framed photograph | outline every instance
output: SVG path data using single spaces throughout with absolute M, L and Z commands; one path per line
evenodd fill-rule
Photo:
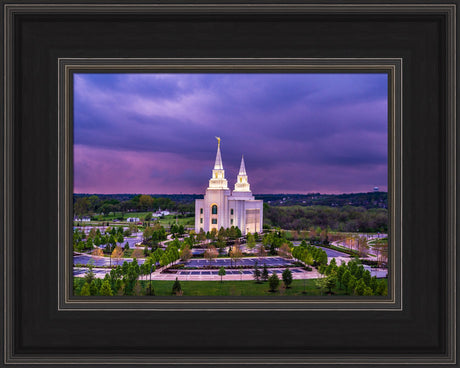
M 294 3 L 108 3 L 4 2 L 4 110 L 3 265 L 3 365 L 140 365 L 155 366 L 222 365 L 226 366 L 273 365 L 456 365 L 456 267 L 458 260 L 456 252 L 456 3 Z
M 388 171 L 396 172 L 400 155 L 396 142 L 400 141 L 400 112 L 401 60 L 282 59 L 278 60 L 261 58 L 256 61 L 248 59 L 183 59 L 172 68 L 176 60 L 132 60 L 60 60 L 63 84 L 60 96 L 73 96 L 73 100 L 63 100 L 69 115 L 62 126 L 66 142 L 73 141 L 73 155 L 62 160 L 66 164 L 59 172 L 73 174 L 73 212 L 72 241 L 64 247 L 62 264 L 73 262 L 71 286 L 66 281 L 70 272 L 64 268 L 63 293 L 71 304 L 72 296 L 231 296 L 264 297 L 250 302 L 255 306 L 270 307 L 272 296 L 293 297 L 297 305 L 319 301 L 316 296 L 335 296 L 324 300 L 337 305 L 341 296 L 352 307 L 352 296 L 378 297 L 361 299 L 354 307 L 363 308 L 362 301 L 400 308 L 400 241 L 392 230 L 394 239 L 388 243 Z M 391 183 L 391 208 L 397 213 L 400 185 L 396 176 Z M 259 164 L 252 177 L 247 175 L 245 159 L 238 150 Z M 220 141 L 234 159 L 236 165 L 224 165 Z M 190 303 L 193 299 L 183 300 L 172 298 L 170 302 Z M 207 130 L 228 138 L 205 135 Z M 395 136 L 394 144 L 388 145 L 388 135 Z M 251 183 L 262 193 L 253 195 Z M 153 306 L 160 301 L 152 297 L 149 303 Z M 231 300 L 220 300 L 228 307 Z M 150 62 L 150 73 L 144 70 Z M 140 171 L 141 156 L 145 160 Z M 196 112 L 192 115 L 190 102 Z

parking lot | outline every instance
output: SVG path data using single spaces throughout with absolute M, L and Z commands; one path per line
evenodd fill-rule
M 236 262 L 230 258 L 218 258 L 211 261 L 204 259 L 192 259 L 184 263 L 186 268 L 188 267 L 192 268 L 204 268 L 208 266 L 221 267 L 226 267 L 224 268 L 235 266 L 254 267 L 256 261 L 261 268 L 265 264 L 269 267 L 279 267 L 288 266 L 292 265 L 295 261 L 286 259 L 279 257 L 254 257 L 252 258 L 242 258 L 237 260 Z

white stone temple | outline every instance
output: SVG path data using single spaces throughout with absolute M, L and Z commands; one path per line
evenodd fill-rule
M 209 185 L 203 199 L 197 199 L 195 202 L 195 230 L 197 233 L 202 229 L 206 232 L 213 229 L 228 228 L 232 226 L 238 227 L 245 236 L 248 232 L 261 232 L 263 223 L 263 201 L 254 199 L 250 187 L 243 157 L 242 158 L 240 167 L 236 182 L 232 194 L 228 187 L 228 183 L 225 177 L 225 173 L 222 162 L 220 147 L 220 138 L 216 137 L 218 141 L 217 153 L 214 168 L 212 171 L 212 177 L 209 181 Z

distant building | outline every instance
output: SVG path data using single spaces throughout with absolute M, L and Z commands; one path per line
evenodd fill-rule
M 166 210 L 161 211 L 160 209 L 159 211 L 158 211 L 154 213 L 152 213 L 152 217 L 156 217 L 156 218 L 165 216 L 170 214 L 170 211 Z
M 375 192 L 379 191 L 379 187 L 374 187 L 373 190 Z
M 74 218 L 74 221 L 79 222 L 89 222 L 91 221 L 90 217 L 82 217 L 81 219 L 77 218 Z
M 127 222 L 134 223 L 134 222 L 138 222 L 141 220 L 138 218 L 133 218 L 129 217 L 131 218 L 127 218 Z
M 206 232 L 213 229 L 228 228 L 232 226 L 238 227 L 244 235 L 250 232 L 262 232 L 263 218 L 263 200 L 256 200 L 251 191 L 245 167 L 244 157 L 242 157 L 239 171 L 233 192 L 230 191 L 223 167 L 220 148 L 220 138 L 218 138 L 218 145 L 216 159 L 209 184 L 203 199 L 197 199 L 195 202 L 195 231 L 198 232 L 202 229 Z

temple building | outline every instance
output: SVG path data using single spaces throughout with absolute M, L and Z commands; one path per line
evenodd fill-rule
M 216 137 L 218 141 L 217 155 L 209 184 L 203 199 L 197 199 L 195 202 L 195 231 L 199 232 L 202 228 L 205 232 L 210 231 L 214 228 L 218 231 L 221 227 L 226 228 L 234 226 L 239 228 L 244 236 L 249 232 L 253 233 L 262 231 L 263 217 L 263 201 L 254 199 L 250 187 L 243 157 L 242 158 L 239 171 L 233 192 L 230 191 L 223 167 L 220 148 L 220 138 Z

